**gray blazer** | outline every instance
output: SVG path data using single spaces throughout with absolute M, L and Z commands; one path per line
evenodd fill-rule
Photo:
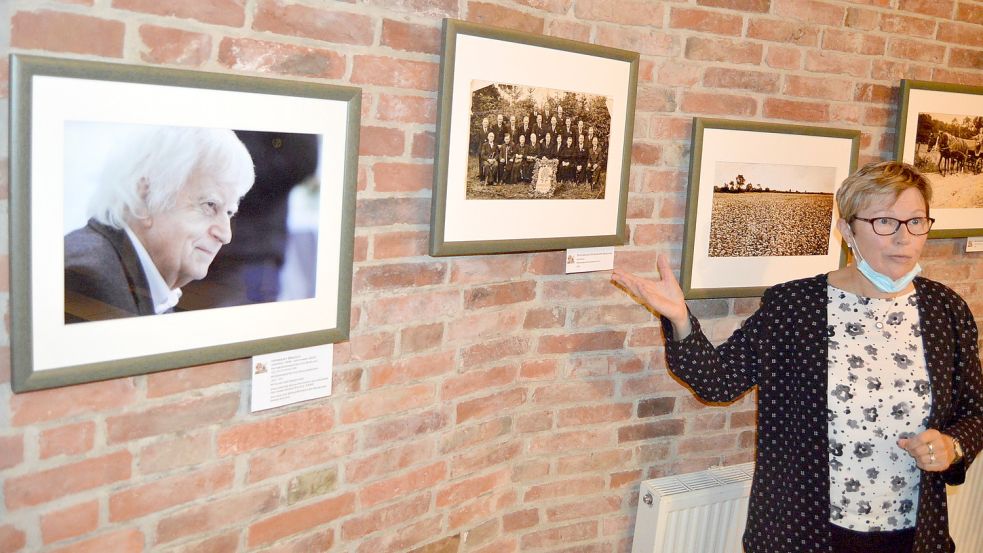
M 154 314 L 154 307 L 147 280 L 136 252 L 125 231 L 111 227 L 90 219 L 85 227 L 76 230 L 65 236 L 65 322 L 70 323 Z

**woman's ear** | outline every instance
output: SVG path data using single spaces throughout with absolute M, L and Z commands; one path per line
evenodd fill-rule
M 854 239 L 850 225 L 843 219 L 841 218 L 837 220 L 837 228 L 844 242 L 846 243 L 848 247 L 852 249 Z

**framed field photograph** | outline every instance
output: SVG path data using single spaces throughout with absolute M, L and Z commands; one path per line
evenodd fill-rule
M 685 237 L 682 254 L 681 284 L 687 298 L 760 296 L 767 287 L 789 280 L 813 276 L 841 267 L 845 257 L 835 225 L 834 194 L 840 183 L 855 170 L 859 152 L 860 132 L 850 130 L 701 118 L 695 118 L 694 123 Z
M 983 87 L 913 80 L 901 80 L 897 137 L 895 152 L 896 159 L 912 164 L 926 175 L 932 185 L 931 214 L 936 220 L 930 233 L 929 238 L 947 238 L 983 235 Z
M 445 19 L 443 29 L 443 48 L 431 225 L 430 255 L 437 256 L 547 250 L 581 247 L 620 245 L 626 241 L 625 217 L 639 55 L 633 52 Z
M 145 373 L 346 340 L 349 328 L 360 91 L 354 88 L 13 54 L 10 65 L 11 151 L 10 227 L 12 388 L 18 392 Z

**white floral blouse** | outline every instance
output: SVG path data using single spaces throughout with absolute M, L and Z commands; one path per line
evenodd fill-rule
M 829 285 L 827 294 L 828 372 L 827 402 L 830 478 L 830 521 L 839 526 L 861 532 L 897 530 L 915 526 L 920 475 L 916 462 L 897 445 L 897 438 L 906 438 L 926 430 L 931 408 L 931 394 L 920 329 L 917 296 L 914 292 L 891 299 L 870 298 L 856 295 Z

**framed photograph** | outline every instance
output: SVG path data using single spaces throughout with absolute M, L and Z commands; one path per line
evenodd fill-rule
M 355 192 L 361 94 L 356 88 L 13 54 L 10 63 L 10 266 L 12 388 L 18 392 L 146 373 L 340 341 L 349 336 Z
M 687 298 L 760 296 L 766 288 L 785 281 L 817 275 L 841 267 L 845 260 L 841 239 L 835 229 L 834 193 L 842 181 L 856 169 L 860 138 L 860 131 L 791 125 L 696 118 L 694 122 L 685 236 L 682 254 L 681 284 Z
M 899 109 L 895 158 L 915 166 L 924 173 L 932 184 L 933 194 L 931 214 L 936 220 L 929 238 L 951 238 L 983 235 L 983 87 L 902 79 L 899 97 Z
M 431 222 L 430 255 L 438 256 L 548 250 L 625 244 L 626 236 L 625 219 L 639 53 L 445 19 L 443 27 L 443 49 Z

